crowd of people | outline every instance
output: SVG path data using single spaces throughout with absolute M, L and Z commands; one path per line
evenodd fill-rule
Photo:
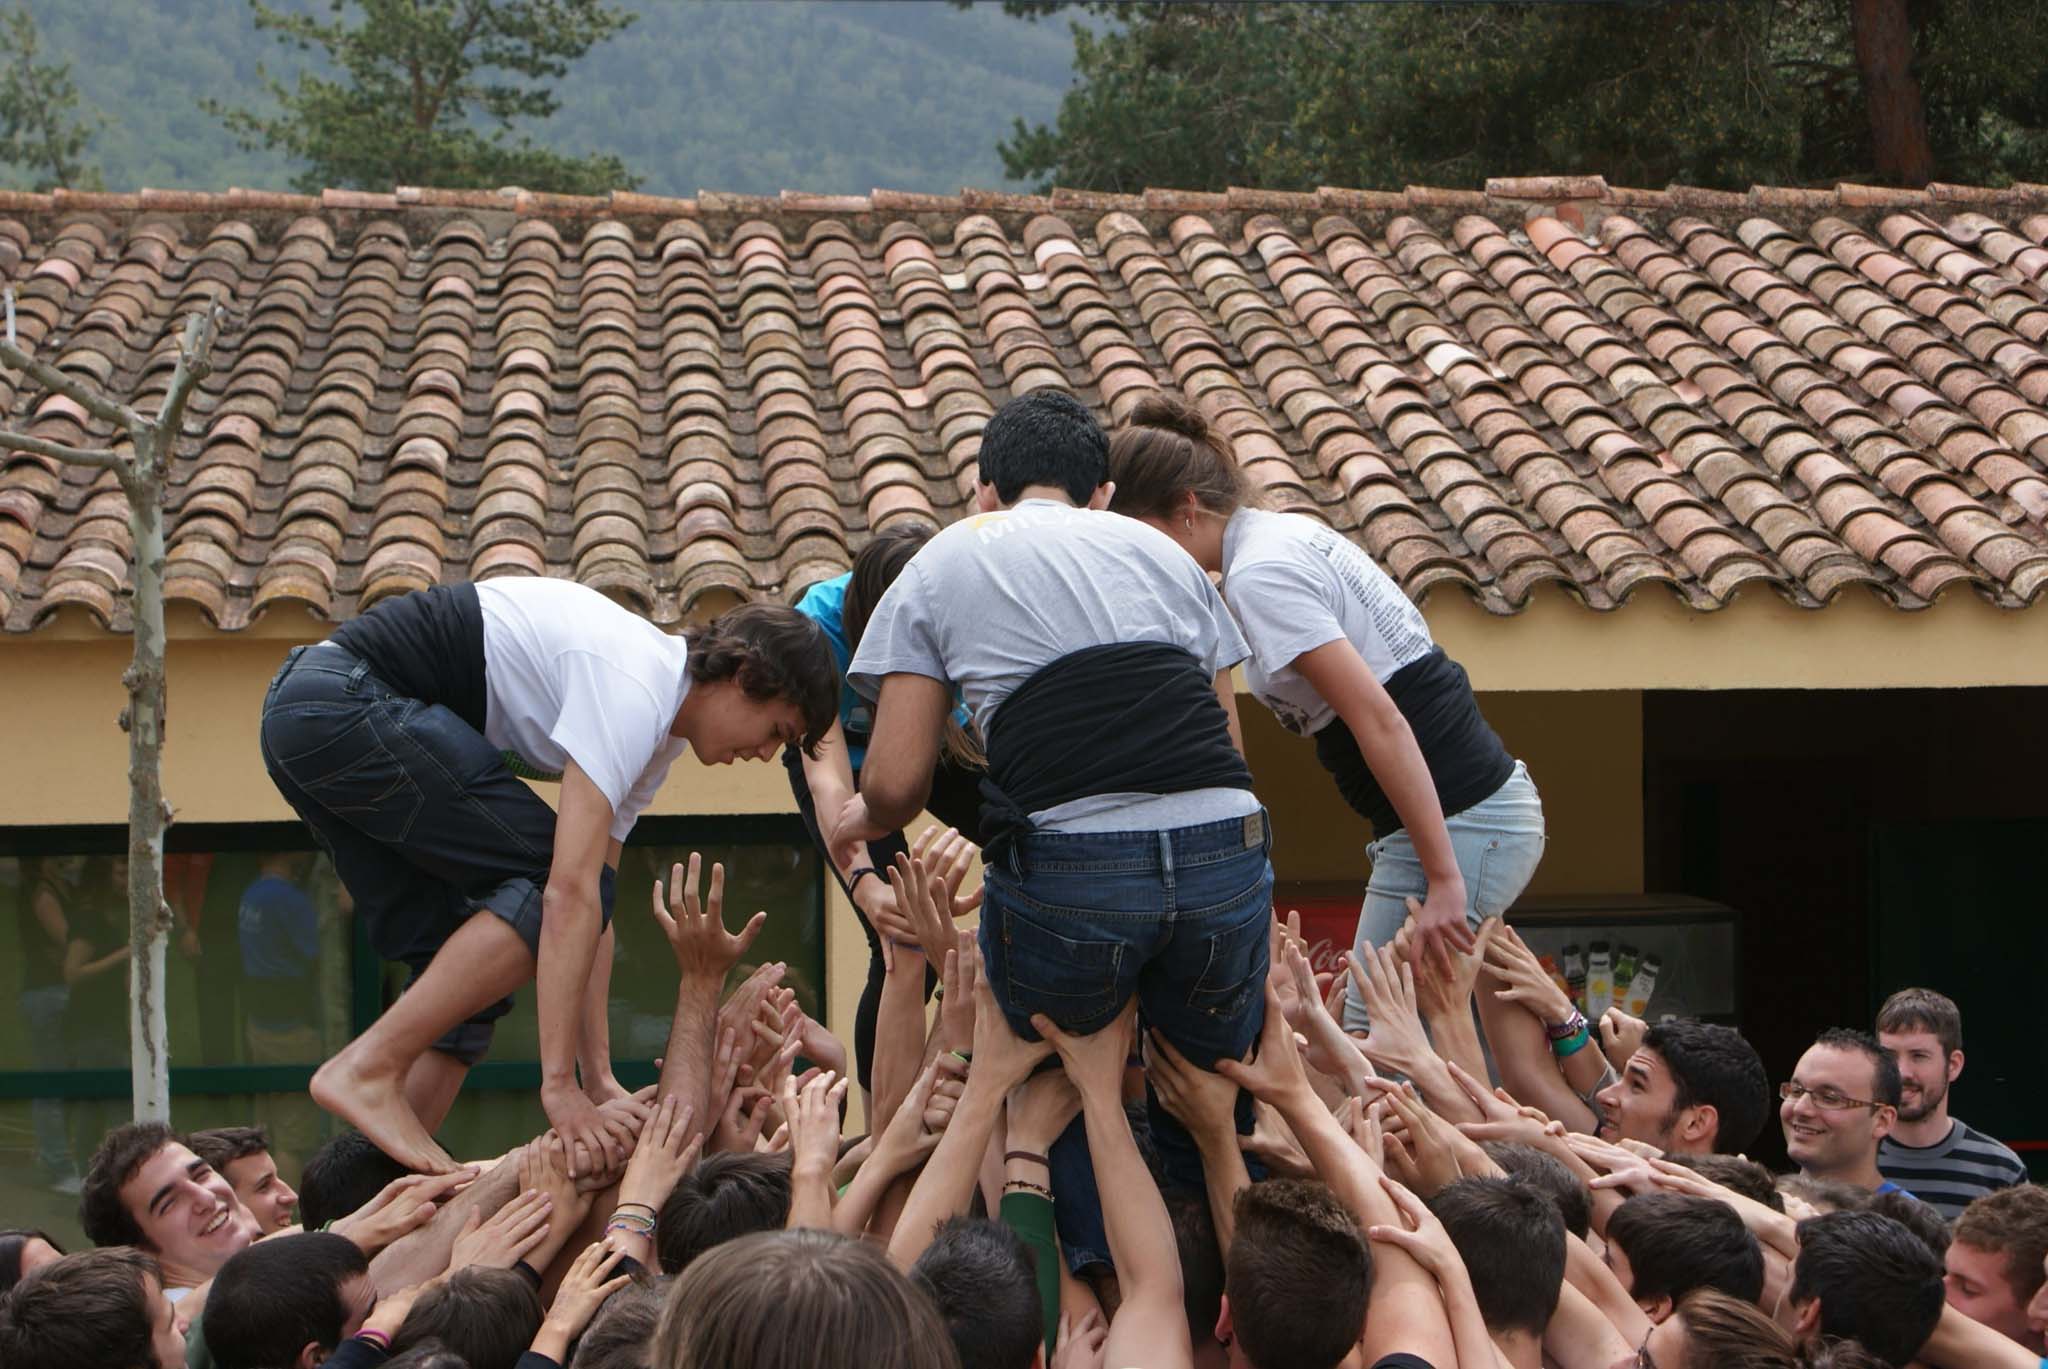
M 79 1180 L 84 1252 L 30 1230 L 0 1234 L 0 1369 L 429 1365 L 449 1369 L 774 1369 L 795 1365 L 1093 1369 L 1631 1369 L 2041 1369 L 2048 1326 L 2048 1197 L 2012 1152 L 1949 1113 L 1964 1061 L 1958 1006 L 1929 988 L 1893 993 L 1870 1026 L 1826 1028 L 1774 1084 L 1789 1175 L 1744 1158 L 1770 1126 L 1774 1074 L 1734 1026 L 1585 1010 L 1504 918 L 1543 853 L 1543 802 L 1414 608 L 1360 548 L 1311 520 L 1253 507 L 1223 440 L 1177 402 L 1148 399 L 1113 437 L 1070 397 L 1042 392 L 1011 401 L 982 434 L 978 512 L 942 532 L 886 534 L 794 607 L 747 606 L 674 638 L 575 584 L 509 579 L 403 595 L 288 657 L 263 706 L 264 761 L 333 864 L 378 953 L 414 971 L 408 991 L 313 1079 L 313 1099 L 351 1125 L 287 1173 L 260 1128 L 182 1134 L 154 1122 L 114 1127 Z M 766 915 L 728 926 L 725 871 L 692 857 L 649 896 L 676 963 L 675 1005 L 657 1082 L 635 1093 L 613 1077 L 605 1016 L 619 847 L 685 748 L 710 763 L 784 756 L 798 804 L 867 932 L 872 961 L 850 1044 L 807 1015 L 778 964 L 749 957 Z M 1296 921 L 1273 910 L 1269 823 L 1243 756 L 1230 672 L 1242 665 L 1254 696 L 1314 745 L 1342 797 L 1375 825 L 1355 947 L 1318 974 Z M 503 1156 L 457 1159 L 435 1136 L 514 991 L 536 984 L 547 1130 Z M 560 783 L 551 808 L 524 781 Z

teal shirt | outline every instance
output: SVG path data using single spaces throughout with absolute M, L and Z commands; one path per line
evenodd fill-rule
M 824 632 L 842 679 L 838 721 L 846 734 L 849 766 L 857 774 L 862 767 L 874 720 L 874 704 L 855 690 L 846 676 L 851 662 L 851 651 L 844 629 L 844 602 L 851 576 L 850 572 L 811 585 L 795 604 L 797 610 L 817 623 Z M 965 727 L 970 716 L 963 705 L 956 708 L 954 718 Z

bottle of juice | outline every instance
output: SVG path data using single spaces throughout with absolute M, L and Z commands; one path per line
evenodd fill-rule
M 1539 963 L 1555 984 L 1568 998 L 1572 997 L 1571 986 L 1565 974 L 1551 954 L 1544 954 L 1539 957 Z
M 1589 950 L 1584 1011 L 1589 1018 L 1596 1021 L 1612 1005 L 1614 993 L 1613 965 L 1611 951 L 1608 942 L 1592 942 Z
M 1639 1018 L 1644 1017 L 1646 1009 L 1654 991 L 1661 966 L 1661 959 L 1653 954 L 1645 958 L 1641 967 L 1632 980 L 1624 1005 L 1625 1011 Z
M 1575 1005 L 1584 1011 L 1587 983 L 1587 973 L 1585 961 L 1580 948 L 1576 943 L 1564 947 L 1560 953 L 1565 977 L 1567 993 Z
M 1637 948 L 1623 942 L 1618 948 L 1614 973 L 1614 1001 L 1619 1004 L 1625 1000 L 1626 992 L 1638 969 L 1639 955 Z

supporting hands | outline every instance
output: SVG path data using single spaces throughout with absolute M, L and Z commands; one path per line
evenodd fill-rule
M 1412 963 L 1416 965 L 1441 957 L 1447 958 L 1449 952 L 1469 953 L 1474 949 L 1476 938 L 1469 926 L 1467 896 L 1462 877 L 1453 872 L 1447 878 L 1430 880 L 1426 900 L 1418 906 L 1411 899 L 1409 905 L 1415 921 Z
M 616 1206 L 645 1208 L 651 1214 L 658 1212 L 683 1176 L 693 1168 L 702 1150 L 702 1135 L 694 1127 L 694 1109 L 671 1095 L 663 1101 L 643 1130 L 620 1185 Z
M 1353 984 L 1370 1019 L 1371 1029 L 1363 1044 L 1363 1054 L 1376 1065 L 1395 1072 L 1414 1074 L 1419 1063 L 1432 1052 L 1420 1019 L 1412 965 L 1402 959 L 1391 946 L 1367 947 L 1361 956 L 1346 962 Z
M 600 1242 L 589 1245 L 576 1258 L 558 1288 L 541 1327 L 529 1349 L 559 1365 L 567 1363 L 569 1346 L 580 1336 L 610 1296 L 631 1281 L 630 1275 L 614 1273 L 624 1254 Z
M 1306 1059 L 1312 1068 L 1336 1081 L 1349 1093 L 1357 1094 L 1365 1080 L 1373 1077 L 1374 1069 L 1355 1041 L 1345 1034 L 1329 1004 L 1339 991 L 1333 983 L 1327 994 L 1317 982 L 1308 958 L 1297 940 L 1290 938 L 1285 942 L 1278 971 L 1285 976 L 1283 984 L 1292 988 L 1291 996 L 1283 986 L 1280 999 L 1288 1025 L 1306 1040 Z
M 547 1239 L 552 1202 L 547 1194 L 529 1187 L 485 1222 L 480 1212 L 472 1210 L 462 1232 L 454 1240 L 448 1267 L 450 1273 L 472 1266 L 510 1269 Z
M 469 1164 L 443 1175 L 409 1175 L 393 1181 L 361 1208 L 333 1223 L 330 1229 L 354 1242 L 366 1257 L 373 1256 L 399 1238 L 425 1225 L 446 1201 L 462 1191 L 479 1175 L 477 1167 Z
M 1561 1025 L 1571 1019 L 1575 1007 L 1570 999 L 1543 968 L 1539 960 L 1510 926 L 1494 938 L 1487 952 L 1487 965 L 1507 986 L 1494 992 L 1495 999 L 1519 1004 L 1547 1026 Z
M 1149 1079 L 1163 1107 L 1184 1126 L 1200 1145 L 1207 1146 L 1220 1138 L 1235 1145 L 1236 1131 L 1234 1112 L 1241 1087 L 1226 1075 L 1194 1066 L 1157 1030 L 1148 1033 L 1146 1052 Z

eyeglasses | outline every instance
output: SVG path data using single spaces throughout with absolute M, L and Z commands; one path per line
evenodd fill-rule
M 1635 1369 L 1657 1369 L 1655 1362 L 1651 1356 L 1648 1347 L 1648 1336 L 1639 1349 L 1635 1361 Z
M 1855 1099 L 1830 1086 L 1823 1086 L 1817 1089 L 1810 1089 L 1793 1080 L 1780 1084 L 1779 1091 L 1781 1098 L 1787 1101 L 1794 1101 L 1803 1097 L 1811 1099 L 1814 1106 L 1820 1110 L 1831 1112 L 1862 1108 L 1876 1109 L 1887 1105 L 1875 1101 Z

